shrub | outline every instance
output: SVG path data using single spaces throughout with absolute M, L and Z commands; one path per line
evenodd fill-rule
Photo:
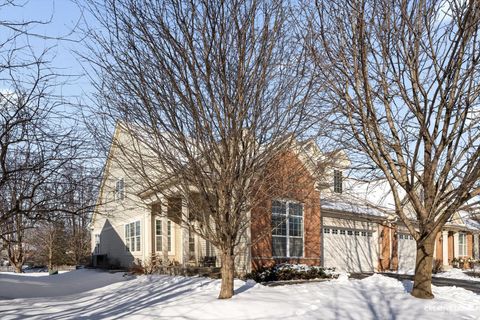
M 130 273 L 140 275 L 145 274 L 145 275 L 149 274 L 153 274 L 165 272 L 166 271 L 161 269 L 164 267 L 162 259 L 158 256 L 152 256 L 148 261 L 144 262 L 136 258 L 128 270 Z M 180 266 L 179 262 L 173 260 L 169 260 L 166 266 L 171 267 Z
M 145 274 L 145 269 L 144 267 L 138 259 L 136 259 L 132 264 L 128 270 L 131 273 L 136 275 L 140 275 Z
M 280 264 L 269 267 L 263 267 L 245 275 L 245 279 L 251 279 L 257 282 L 286 281 L 293 280 L 327 279 L 334 277 L 334 268 L 326 268 L 315 266 L 284 264 Z

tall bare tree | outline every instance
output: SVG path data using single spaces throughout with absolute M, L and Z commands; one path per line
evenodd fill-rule
M 107 0 L 90 2 L 89 8 L 103 28 L 90 29 L 90 53 L 85 56 L 98 70 L 98 99 L 104 119 L 120 121 L 134 139 L 126 145 L 114 140 L 115 146 L 123 148 L 121 162 L 143 188 L 168 196 L 167 185 L 175 185 L 195 216 L 182 221 L 190 224 L 190 228 L 212 243 L 220 252 L 222 281 L 219 298 L 230 298 L 233 294 L 234 264 L 237 248 L 249 225 L 248 212 L 254 203 L 256 179 L 263 174 L 267 162 L 286 149 L 294 139 L 305 133 L 311 123 L 309 112 L 317 85 L 312 79 L 313 72 L 304 48 L 303 38 L 292 18 L 295 9 L 282 1 L 174 1 Z
M 66 210 L 61 202 L 70 191 L 66 186 L 59 187 L 66 169 L 82 161 L 86 155 L 85 140 L 77 131 L 77 123 L 72 119 L 65 118 L 67 101 L 58 94 L 57 88 L 65 82 L 65 76 L 60 75 L 51 63 L 53 45 L 40 51 L 29 44 L 32 38 L 44 40 L 60 40 L 33 33 L 36 26 L 46 24 L 50 21 L 10 21 L 0 20 L 0 184 L 0 240 L 3 246 L 7 247 L 12 262 L 20 272 L 24 259 L 22 245 L 24 229 L 33 227 L 35 221 L 48 218 Z M 26 1 L 0 1 L 0 10 L 7 9 L 12 6 L 24 6 Z M 68 187 L 78 187 L 71 184 Z
M 400 0 L 386 1 L 355 0 L 348 2 L 318 0 L 315 18 L 311 20 L 312 52 L 323 67 L 319 76 L 331 90 L 325 102 L 338 109 L 338 128 L 343 130 L 343 137 L 356 143 L 350 146 L 361 152 L 377 171 L 388 180 L 395 202 L 396 213 L 416 240 L 417 246 L 415 274 L 412 295 L 419 298 L 433 298 L 431 287 L 432 261 L 436 235 L 450 218 L 467 203 L 474 202 L 480 193 L 480 132 L 479 128 L 480 58 L 479 32 L 480 2 L 473 0 L 457 1 Z M 413 214 L 409 214 L 409 208 L 413 208 Z

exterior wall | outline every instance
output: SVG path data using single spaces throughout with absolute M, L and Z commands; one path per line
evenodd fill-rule
M 110 151 L 108 162 L 104 172 L 102 184 L 91 228 L 92 240 L 92 253 L 98 255 L 106 255 L 109 264 L 117 265 L 125 267 L 129 267 L 136 259 L 140 260 L 144 260 L 150 256 L 152 242 L 150 237 L 151 231 L 151 209 L 139 198 L 136 195 L 139 190 L 139 184 L 136 177 L 132 173 L 127 174 L 127 170 L 125 165 L 120 165 L 123 156 L 117 148 L 112 147 Z M 127 251 L 125 244 L 125 224 L 140 220 L 141 251 Z M 123 200 L 115 200 L 115 193 L 116 181 L 121 178 L 124 178 L 124 192 L 125 196 Z M 114 141 L 127 143 L 128 139 L 118 128 L 115 133 Z M 101 242 L 96 250 L 96 238 L 98 234 Z
M 471 233 L 467 233 L 467 238 L 466 236 L 467 242 L 467 256 L 469 257 L 473 257 L 473 235 Z
M 391 240 L 393 231 L 391 227 L 379 225 L 379 244 L 380 248 L 379 263 L 378 269 L 381 271 L 390 270 L 390 263 L 392 254 L 391 245 Z
M 379 240 L 380 252 L 378 266 L 378 271 L 396 271 L 400 269 L 405 270 L 409 264 L 411 264 L 412 255 L 415 251 L 412 252 L 411 244 L 409 240 L 403 240 L 399 238 L 400 234 L 404 235 L 409 233 L 405 228 L 400 228 L 396 225 L 388 226 L 390 225 L 379 225 Z
M 257 198 L 253 199 L 254 203 L 251 213 L 251 244 L 252 268 L 256 269 L 262 266 L 269 265 L 279 262 L 304 263 L 311 265 L 320 265 L 321 260 L 320 237 L 321 228 L 320 217 L 320 194 L 315 188 L 315 181 L 293 152 L 286 152 L 271 161 L 265 174 L 258 187 Z M 272 259 L 271 206 L 274 199 L 294 200 L 303 203 L 304 227 L 304 257 L 295 259 Z

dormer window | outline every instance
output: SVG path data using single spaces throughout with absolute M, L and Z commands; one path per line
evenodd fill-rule
M 121 178 L 116 181 L 115 190 L 115 200 L 118 201 L 124 200 L 125 195 L 124 186 L 124 180 L 125 179 Z
M 343 178 L 342 171 L 338 170 L 334 170 L 334 192 L 337 193 L 342 193 L 343 189 Z

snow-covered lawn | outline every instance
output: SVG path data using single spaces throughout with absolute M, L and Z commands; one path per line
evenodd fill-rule
M 454 279 L 466 280 L 475 281 L 479 281 L 480 283 L 480 277 L 474 277 L 467 274 L 462 270 L 461 269 L 453 268 L 453 269 L 433 275 L 435 277 L 447 278 Z
M 273 287 L 267 287 L 251 282 L 235 281 L 236 295 L 230 300 L 216 300 L 220 284 L 219 280 L 195 277 L 144 276 L 134 277 L 124 277 L 120 274 L 101 273 L 89 270 L 78 270 L 56 276 L 38 277 L 16 276 L 0 274 L 0 296 L 9 297 L 19 297 L 22 293 L 27 294 L 24 288 L 29 287 L 37 296 L 45 290 L 43 296 L 50 295 L 57 290 L 72 293 L 77 288 L 78 292 L 67 296 L 32 298 L 20 298 L 13 300 L 0 300 L 0 319 L 200 319 L 453 319 L 478 319 L 480 315 L 480 296 L 460 288 L 450 287 L 434 287 L 435 299 L 427 301 L 415 299 L 407 293 L 411 286 L 410 282 L 402 282 L 377 274 L 362 280 L 349 280 L 343 275 L 332 281 Z M 87 284 L 96 283 L 98 288 L 90 291 L 84 291 Z
M 57 275 L 49 276 L 49 272 L 26 273 L 20 274 L 5 272 L 0 272 L 0 299 L 30 298 L 39 297 L 57 297 L 69 295 L 91 290 L 124 280 L 121 273 L 112 274 L 93 270 L 88 270 L 84 269 L 67 272 L 61 272 Z

